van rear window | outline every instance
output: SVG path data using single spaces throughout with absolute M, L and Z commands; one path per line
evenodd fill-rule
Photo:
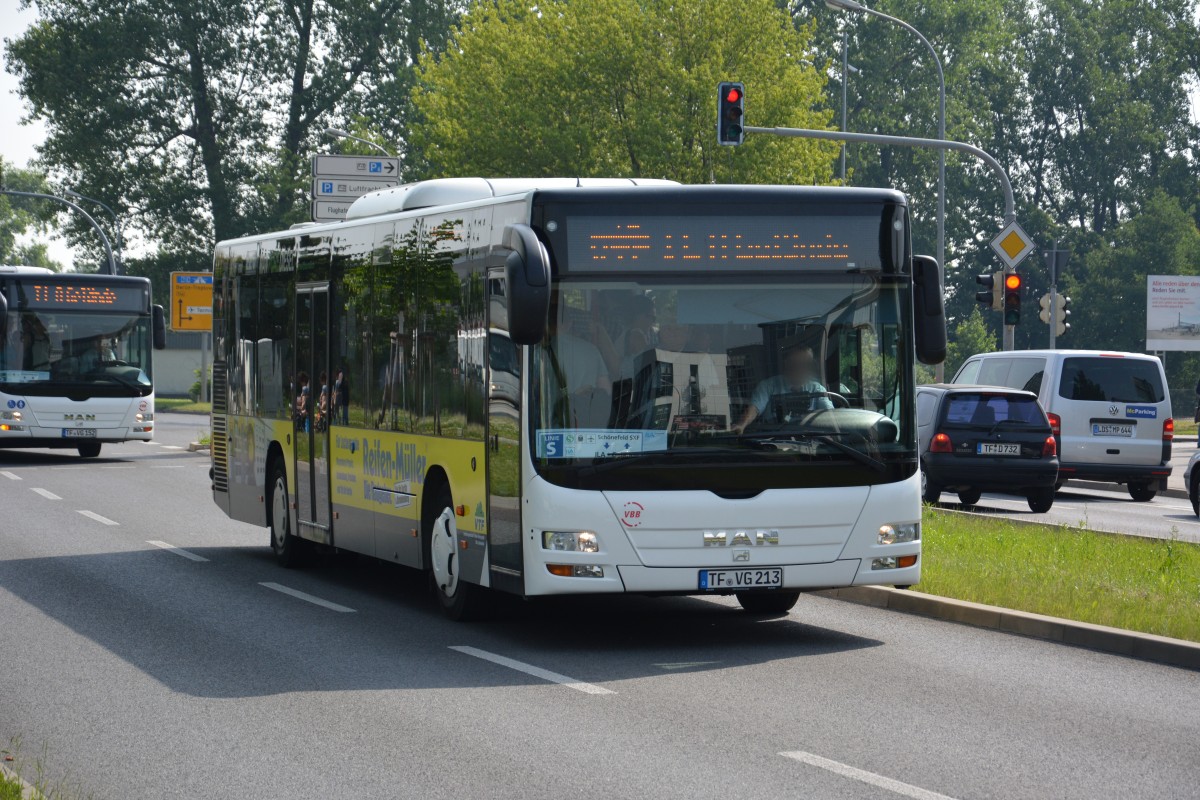
M 1157 362 L 1140 359 L 1092 357 L 1072 357 L 1064 359 L 1059 387 L 1059 395 L 1067 399 L 1086 401 L 1159 403 L 1164 400 L 1164 388 Z
M 1031 397 L 981 393 L 954 393 L 948 397 L 945 406 L 944 423 L 949 425 L 982 426 L 990 427 L 1001 422 L 1022 423 L 1028 425 L 1049 426 L 1036 400 Z
M 985 385 L 1003 386 L 1039 393 L 1046 359 L 1037 357 L 984 358 L 977 379 L 972 382 Z

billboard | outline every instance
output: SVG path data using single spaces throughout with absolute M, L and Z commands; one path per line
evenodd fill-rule
M 1200 276 L 1148 275 L 1147 280 L 1146 347 L 1147 351 L 1200 351 Z

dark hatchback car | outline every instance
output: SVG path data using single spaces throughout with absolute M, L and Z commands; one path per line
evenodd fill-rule
M 984 491 L 1026 496 L 1031 511 L 1042 513 L 1052 508 L 1059 468 L 1056 444 L 1047 418 L 1033 393 L 1001 387 L 951 384 L 931 384 L 917 387 L 918 442 L 921 465 L 923 500 L 936 503 L 943 491 L 955 491 L 963 505 L 975 505 Z

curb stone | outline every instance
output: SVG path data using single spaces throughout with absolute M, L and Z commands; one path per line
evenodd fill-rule
M 874 607 L 931 617 L 977 627 L 991 629 L 1194 670 L 1200 670 L 1200 643 L 1097 625 L 925 594 L 919 592 L 879 586 L 863 586 L 815 592 L 822 596 Z
M 11 768 L 4 764 L 0 763 L 0 775 L 9 780 L 15 782 L 21 787 L 22 793 L 22 797 L 26 800 L 43 800 L 44 796 L 33 786 L 24 780 Z

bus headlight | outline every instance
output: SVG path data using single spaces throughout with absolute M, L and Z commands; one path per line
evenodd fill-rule
M 0 419 L 19 421 L 22 419 L 22 412 L 18 411 L 6 411 L 4 412 L 0 412 Z
M 597 534 L 589 531 L 569 532 L 543 531 L 543 548 L 549 550 L 595 553 L 599 552 L 599 546 Z
M 878 536 L 878 544 L 885 545 L 918 541 L 920 537 L 920 523 L 898 523 L 882 525 L 879 529 Z
M 135 415 L 135 420 L 138 422 L 153 421 L 154 417 L 154 412 L 140 412 Z

